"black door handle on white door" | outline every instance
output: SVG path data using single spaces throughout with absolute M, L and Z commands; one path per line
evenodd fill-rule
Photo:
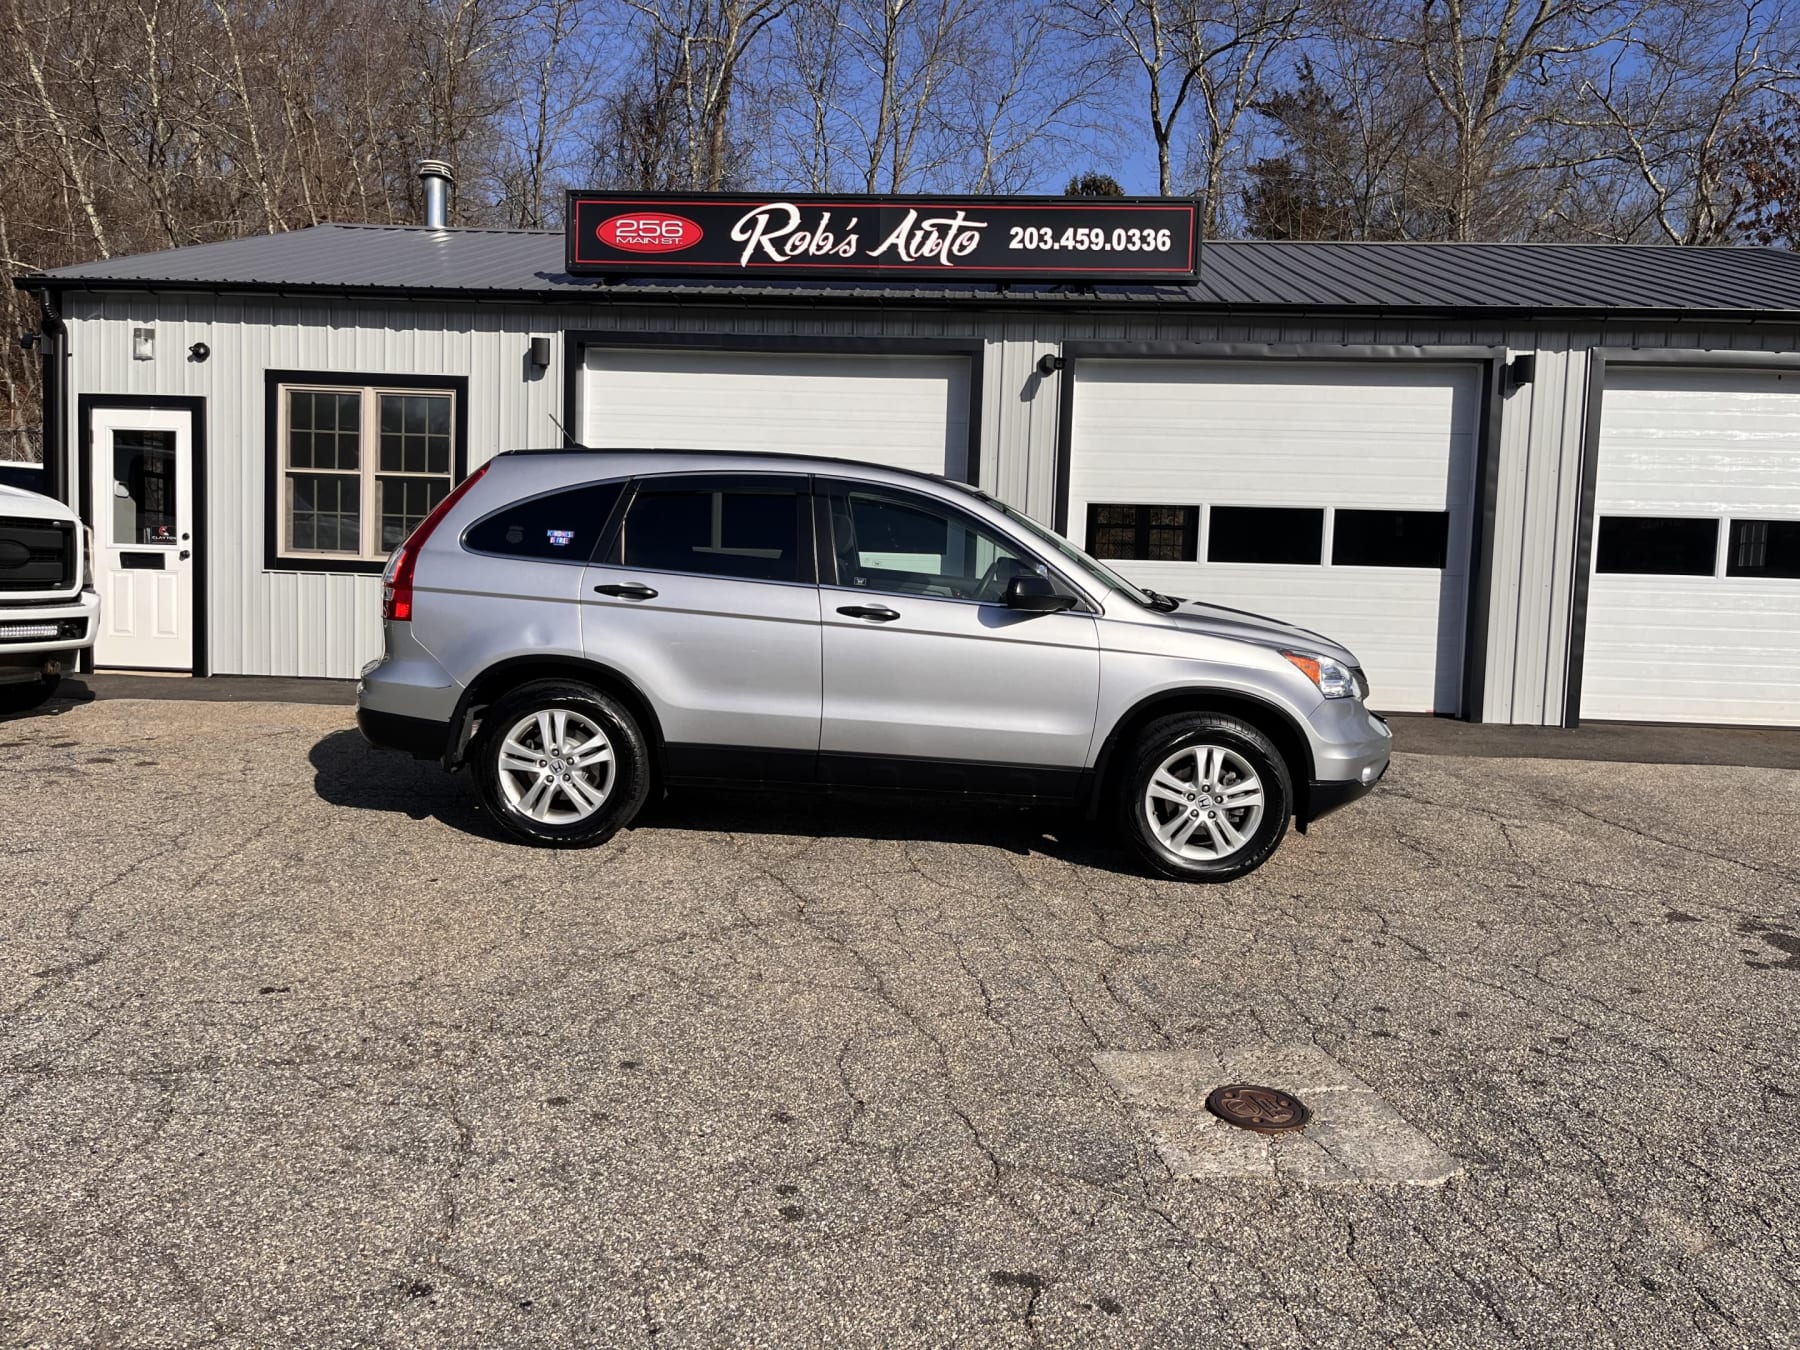
M 859 618 L 882 623 L 894 621 L 901 617 L 899 613 L 883 605 L 853 605 L 838 608 L 837 612 L 848 617 Z
M 659 594 L 657 590 L 640 583 L 600 584 L 594 587 L 596 593 L 613 597 L 635 600 L 644 600 L 653 599 Z

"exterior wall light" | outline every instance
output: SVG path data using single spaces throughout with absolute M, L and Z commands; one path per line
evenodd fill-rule
M 154 345 L 155 329 L 147 327 L 134 327 L 132 331 L 132 356 L 134 361 L 149 361 L 154 359 Z
M 547 369 L 551 360 L 551 340 L 547 337 L 533 337 L 530 342 L 529 357 L 531 365 L 540 371 Z

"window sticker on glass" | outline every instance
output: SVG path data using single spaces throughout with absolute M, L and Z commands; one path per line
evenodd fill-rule
M 546 529 L 547 540 L 550 545 L 558 548 L 567 547 L 573 540 L 576 531 L 557 529 Z

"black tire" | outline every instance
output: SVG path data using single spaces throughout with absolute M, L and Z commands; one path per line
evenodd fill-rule
M 492 705 L 484 716 L 471 759 L 476 788 L 484 809 L 510 834 L 529 843 L 551 847 L 586 847 L 601 844 L 634 819 L 648 797 L 651 777 L 649 757 L 643 733 L 632 713 L 617 700 L 591 687 L 568 681 L 537 681 L 512 690 Z M 503 771 L 502 762 L 507 734 L 542 712 L 554 723 L 558 710 L 595 725 L 609 742 L 611 771 L 601 802 L 581 819 L 536 818 L 522 807 L 538 777 L 521 770 Z M 553 753 L 539 756 L 547 789 L 544 797 L 552 815 L 573 816 L 579 794 L 590 796 L 601 781 L 598 769 L 579 769 Z M 539 736 L 528 730 L 520 742 L 537 752 Z M 570 719 L 571 735 L 582 734 L 582 727 Z M 557 776 L 551 766 L 569 771 Z
M 1294 796 L 1289 768 L 1280 753 L 1261 731 L 1236 717 L 1212 714 L 1181 714 L 1157 720 L 1141 732 L 1119 781 L 1121 831 L 1135 854 L 1154 872 L 1177 879 L 1212 882 L 1226 881 L 1249 873 L 1266 861 L 1284 837 L 1293 809 Z M 1209 746 L 1220 750 L 1220 778 L 1229 787 L 1243 780 L 1231 757 L 1254 772 L 1261 783 L 1261 814 L 1242 845 L 1216 858 L 1184 857 L 1158 838 L 1152 826 L 1146 799 L 1153 778 L 1171 757 L 1192 748 L 1202 755 Z M 1214 800 L 1212 785 L 1195 782 L 1186 803 L 1158 802 L 1156 808 L 1166 826 L 1185 810 L 1197 827 L 1208 825 L 1208 807 L 1218 807 L 1226 827 L 1250 821 L 1250 808 L 1229 809 Z M 1194 771 L 1197 776 L 1203 759 L 1195 758 Z M 1216 847 L 1216 841 L 1196 847 Z
M 34 681 L 0 684 L 0 714 L 22 713 L 36 708 L 49 699 L 60 684 L 61 675 L 41 676 Z

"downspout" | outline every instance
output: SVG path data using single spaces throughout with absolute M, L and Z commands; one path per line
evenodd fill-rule
M 73 475 L 69 474 L 66 376 L 69 352 L 68 329 L 60 315 L 54 291 L 46 288 L 36 292 L 40 310 L 41 452 L 47 493 L 73 507 L 72 490 Z

